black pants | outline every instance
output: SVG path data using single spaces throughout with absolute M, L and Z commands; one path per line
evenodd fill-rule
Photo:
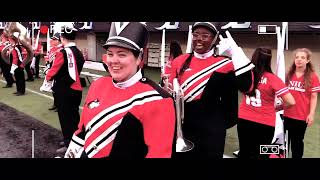
M 11 65 L 8 64 L 3 61 L 3 59 L 0 59 L 0 66 L 4 77 L 7 83 L 7 85 L 11 85 L 15 82 L 14 81 L 12 74 L 10 72 Z
M 291 145 L 292 158 L 301 158 L 303 157 L 304 149 L 304 138 L 307 126 L 307 125 L 306 121 L 299 120 L 286 117 L 284 117 L 284 126 L 285 130 L 288 130 L 288 136 L 290 147 Z
M 30 67 L 31 63 L 30 61 L 27 65 L 26 63 L 25 70 L 27 74 L 27 78 L 28 80 L 35 79 L 33 77 L 33 73 Z
M 82 96 L 82 91 L 78 91 L 68 88 L 66 88 L 62 89 L 62 88 L 55 92 L 55 99 L 57 106 L 58 110 L 58 114 L 62 132 L 64 139 L 64 143 L 68 146 L 72 138 L 73 134 L 77 128 L 78 124 L 80 120 L 79 110 L 79 106 L 81 102 Z
M 239 154 L 239 158 L 249 159 L 247 158 L 256 159 L 268 159 L 270 155 L 260 155 L 260 145 L 271 145 L 274 134 L 275 128 L 271 126 L 266 125 L 239 118 L 238 121 L 237 127 L 240 151 Z
M 53 98 L 53 106 L 57 107 L 56 94 L 55 92 L 52 92 Z
M 225 123 L 226 119 L 223 115 L 222 110 L 214 110 L 214 113 L 204 113 L 200 115 L 192 110 L 195 109 L 199 109 L 197 103 L 188 103 L 194 105 L 185 105 L 185 118 L 182 127 L 185 139 L 190 140 L 194 144 L 194 148 L 191 151 L 175 153 L 173 156 L 179 159 L 222 159 L 223 157 L 225 142 L 226 132 Z
M 36 78 L 39 78 L 39 69 L 40 59 L 40 55 L 36 55 L 35 58 L 35 72 L 34 73 Z
M 14 74 L 16 81 L 16 86 L 17 92 L 19 92 L 23 94 L 25 93 L 26 84 L 25 82 L 24 69 L 19 67 L 19 68 L 16 69 L 14 73 Z

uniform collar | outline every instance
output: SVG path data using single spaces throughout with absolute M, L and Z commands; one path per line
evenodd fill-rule
M 137 82 L 142 78 L 142 74 L 140 68 L 139 71 L 129 79 L 127 81 L 116 83 L 113 81 L 114 86 L 121 89 L 124 89 L 133 85 Z
M 197 58 L 201 59 L 205 59 L 211 56 L 213 56 L 214 50 L 213 49 L 203 54 L 201 54 L 194 52 L 194 56 Z
M 70 42 L 63 47 L 65 48 L 75 46 L 77 45 L 73 42 Z

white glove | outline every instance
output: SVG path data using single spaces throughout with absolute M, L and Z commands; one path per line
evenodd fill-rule
M 223 55 L 231 57 L 233 62 L 234 68 L 236 72 L 236 76 L 241 74 L 253 68 L 254 66 L 251 62 L 250 60 L 243 51 L 236 43 L 229 32 L 230 31 L 226 31 L 227 38 L 224 38 L 220 35 L 219 34 L 220 41 L 218 45 L 217 46 L 219 55 Z M 248 67 L 241 69 L 241 68 L 246 66 Z M 251 65 L 247 66 L 249 63 Z M 236 71 L 239 69 L 240 69 L 242 70 Z
M 30 67 L 30 68 L 35 69 L 35 57 L 33 57 Z
M 282 98 L 276 97 L 275 101 L 274 106 L 277 111 L 282 110 L 283 110 L 283 102 Z
M 71 140 L 67 150 L 65 154 L 64 158 L 80 158 L 82 153 L 83 153 L 84 150 L 83 146 L 84 142 L 83 140 L 74 135 L 73 134 L 72 140 Z M 73 142 L 75 141 L 79 143 L 77 143 Z
M 43 82 L 42 86 L 40 87 L 40 91 L 43 92 L 44 91 L 48 92 L 52 92 L 52 89 L 51 89 L 53 85 L 53 81 L 47 81 L 46 78 Z
M 14 64 L 11 65 L 10 73 L 14 75 L 14 71 L 18 68 L 18 66 Z

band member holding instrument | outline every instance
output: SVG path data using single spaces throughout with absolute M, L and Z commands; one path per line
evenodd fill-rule
M 22 51 L 23 47 L 21 46 L 19 42 L 18 37 L 17 37 L 13 35 L 9 37 L 9 41 L 12 47 L 12 49 L 10 55 L 10 61 L 12 61 L 11 69 L 10 72 L 15 75 L 14 76 L 16 81 L 16 89 L 17 91 L 13 93 L 17 96 L 20 96 L 25 94 L 26 85 L 25 80 L 24 73 L 24 69 L 25 63 L 24 63 L 26 59 L 23 58 Z
M 169 158 L 172 156 L 174 140 L 175 124 L 175 112 L 172 97 L 154 82 L 147 78 L 143 77 L 139 67 L 148 39 L 148 32 L 145 24 L 137 22 L 131 22 L 119 23 L 112 22 L 109 37 L 104 47 L 107 51 L 106 63 L 111 76 L 99 78 L 92 83 L 88 92 L 82 114 L 81 120 L 70 144 L 65 157 L 80 157 L 78 156 L 93 158 L 122 158 L 126 159 L 145 158 Z
M 219 50 L 219 54 L 224 54 L 226 49 L 231 49 L 232 60 L 227 56 L 219 55 L 215 54 L 216 50 L 215 45 L 219 33 L 215 26 L 209 22 L 196 22 L 192 28 L 192 37 L 193 52 L 189 54 L 184 54 L 173 60 L 171 67 L 171 72 L 168 84 L 172 84 L 174 78 L 178 78 L 180 84 L 184 94 L 184 120 L 182 127 L 185 138 L 189 140 L 194 144 L 194 148 L 190 151 L 176 154 L 178 158 L 190 158 L 194 159 L 203 158 L 222 158 L 224 150 L 226 129 L 235 125 L 238 115 L 238 90 L 244 92 L 251 91 L 253 86 L 253 74 L 251 70 L 254 67 L 241 49 L 235 43 L 230 35 L 226 38 L 220 38 Z
M 47 74 L 47 73 L 52 66 L 57 52 L 61 52 L 59 51 L 63 49 L 63 47 L 60 40 L 60 35 L 59 33 L 55 33 L 51 38 L 50 42 L 50 46 L 51 48 L 48 54 L 48 56 L 45 56 L 46 66 L 44 73 Z M 54 100 L 52 107 L 49 108 L 49 110 L 53 110 L 57 111 L 56 96 L 55 98 L 56 94 L 53 90 L 52 92 Z
M 0 56 L 0 65 L 2 72 L 7 84 L 2 88 L 8 88 L 12 87 L 12 86 L 14 82 L 14 80 L 12 74 L 10 73 L 10 69 L 12 62 L 9 62 L 9 64 L 3 60 L 2 56 Z M 9 45 L 8 39 L 3 33 L 1 36 L 0 53 L 4 47 Z

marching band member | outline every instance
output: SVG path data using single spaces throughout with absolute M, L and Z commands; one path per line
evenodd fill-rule
M 82 87 L 80 81 L 80 73 L 83 67 L 84 62 L 84 58 L 82 54 L 74 42 L 76 35 L 77 30 L 73 27 L 63 26 L 63 29 L 60 35 L 61 42 L 64 48 L 59 51 L 55 53 L 55 56 L 52 67 L 49 70 L 45 77 L 45 81 L 39 90 L 41 90 L 45 88 L 54 81 L 53 87 L 51 89 L 56 93 L 55 98 L 58 109 L 58 114 L 64 140 L 64 144 L 67 145 L 70 143 L 73 134 L 76 129 L 79 122 L 80 117 L 79 112 L 79 106 L 81 102 L 82 96 Z M 63 147 L 59 149 L 58 148 L 57 153 L 64 153 L 67 148 Z
M 246 57 L 241 48 L 230 46 L 233 48 L 232 61 L 229 57 L 215 54 L 215 43 L 219 34 L 215 26 L 209 22 L 196 22 L 192 28 L 192 38 L 193 52 L 189 54 L 185 54 L 180 56 L 173 61 L 171 65 L 171 73 L 169 77 L 169 84 L 172 84 L 174 78 L 178 78 L 178 80 L 184 93 L 184 99 L 185 103 L 184 108 L 184 122 L 182 126 L 185 138 L 194 143 L 194 147 L 191 151 L 185 152 L 177 153 L 177 157 L 194 159 L 201 158 L 222 158 L 224 152 L 226 129 L 234 125 L 237 120 L 238 114 L 238 90 L 244 92 L 251 91 L 253 86 L 253 75 L 251 70 L 254 66 L 251 64 L 250 60 Z M 224 54 L 222 47 L 229 45 L 230 38 L 226 39 L 220 41 L 220 45 L 219 54 Z
M 12 74 L 10 72 L 11 63 L 9 64 L 5 62 L 2 58 L 2 56 L 0 56 L 0 66 L 4 77 L 7 83 L 3 88 L 8 88 L 12 87 L 12 86 L 14 82 L 14 80 Z M 1 53 L 4 47 L 8 45 L 9 45 L 9 43 L 7 37 L 6 38 L 4 34 L 1 35 L 0 54 Z
M 102 158 L 122 158 L 126 159 L 135 158 L 167 158 L 171 157 L 174 140 L 175 122 L 175 114 L 173 101 L 169 94 L 148 78 L 143 77 L 139 66 L 143 56 L 143 52 L 148 40 L 148 32 L 144 24 L 137 22 L 132 22 L 122 25 L 112 22 L 109 37 L 104 47 L 107 51 L 107 55 L 106 62 L 111 76 L 99 78 L 91 84 L 85 103 L 82 114 L 81 120 L 70 144 L 65 157 L 77 157 Z
M 55 33 L 51 38 L 50 42 L 50 46 L 51 48 L 48 54 L 48 56 L 45 56 L 46 67 L 44 71 L 44 74 L 47 74 L 48 70 L 52 67 L 54 59 L 55 59 L 56 53 L 61 51 L 63 48 L 63 47 L 60 40 L 60 35 L 59 33 Z M 49 110 L 53 110 L 57 111 L 56 96 L 55 98 L 56 94 L 53 90 L 52 92 L 54 100 L 52 107 L 49 108 Z
M 282 99 L 285 106 L 291 106 L 295 104 L 295 100 L 282 80 L 271 71 L 271 61 L 272 57 L 271 50 L 267 48 L 257 48 L 252 56 L 252 62 L 255 66 L 253 70 L 255 76 L 253 92 L 243 93 L 243 98 L 239 110 L 239 117 L 237 127 L 240 151 L 239 158 L 255 158 L 253 159 L 269 158 L 269 154 L 260 154 L 260 145 L 270 145 L 274 135 L 276 120 L 276 109 L 274 108 L 275 100 L 275 96 Z
M 33 78 L 34 72 L 34 70 L 33 72 L 31 65 L 32 67 L 32 61 L 34 60 L 30 61 L 30 62 L 26 64 L 25 69 L 27 76 L 26 82 L 27 81 L 29 82 L 34 81 L 34 76 Z M 27 54 L 27 53 L 26 49 L 23 49 L 22 52 L 23 56 L 26 56 Z
M 26 89 L 24 73 L 25 61 L 27 59 L 23 58 L 22 52 L 23 48 L 20 44 L 18 39 L 15 35 L 11 36 L 8 38 L 11 45 L 13 49 L 12 50 L 10 56 L 10 61 L 12 61 L 11 69 L 10 72 L 15 75 L 14 76 L 16 80 L 16 89 L 17 91 L 13 93 L 17 96 L 20 96 L 25 94 L 25 89 Z
M 40 60 L 41 56 L 42 46 L 41 42 L 38 42 L 37 46 L 35 47 L 38 47 L 34 50 L 34 54 L 35 60 L 34 65 L 32 65 L 32 66 L 34 70 L 34 78 L 40 78 L 39 75 L 39 68 Z M 36 41 L 35 42 L 36 44 Z

